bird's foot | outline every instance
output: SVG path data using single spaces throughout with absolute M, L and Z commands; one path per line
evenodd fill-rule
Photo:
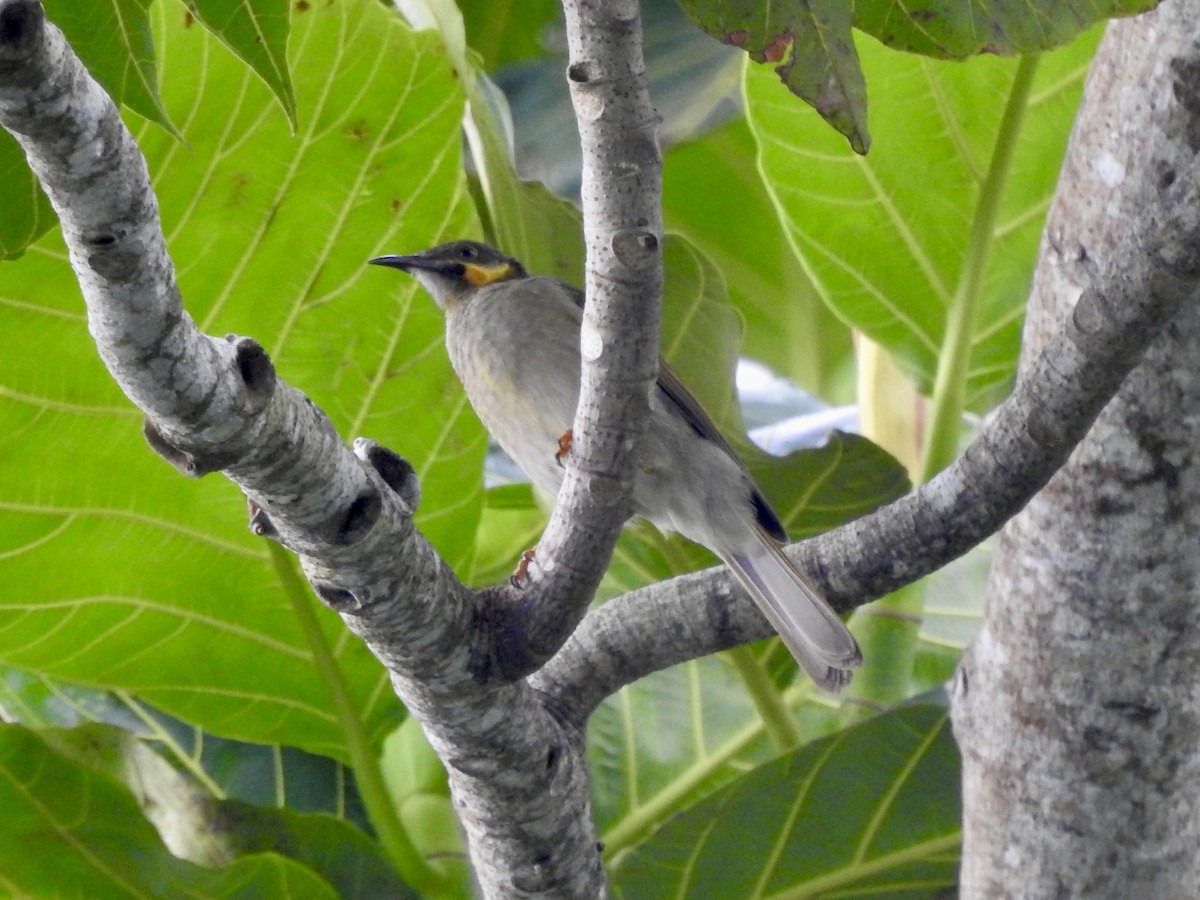
M 560 467 L 564 467 L 564 461 L 571 449 L 573 438 L 573 429 L 569 428 L 559 438 L 557 442 L 557 450 L 555 456 L 555 460 Z
M 536 547 L 523 551 L 516 568 L 509 580 L 511 585 L 516 589 L 523 590 L 529 585 L 529 569 L 530 563 L 535 559 Z

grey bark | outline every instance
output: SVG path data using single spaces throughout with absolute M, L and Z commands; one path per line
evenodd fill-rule
M 243 489 L 252 503 L 252 527 L 296 552 L 313 587 L 388 668 L 397 694 L 420 721 L 445 765 L 481 887 L 487 897 L 596 897 L 605 880 L 590 815 L 581 731 L 561 721 L 524 680 L 502 679 L 502 666 L 489 665 L 495 642 L 493 595 L 464 589 L 411 523 L 420 489 L 407 462 L 368 441 L 357 441 L 352 454 L 321 411 L 277 377 L 264 351 L 249 339 L 216 339 L 200 333 L 183 309 L 144 161 L 109 97 L 94 82 L 35 0 L 0 0 L 0 123 L 17 137 L 60 218 L 98 349 L 115 380 L 146 414 L 146 434 L 155 450 L 192 476 L 219 469 Z
M 636 2 L 568 2 L 572 49 L 571 79 L 591 167 L 587 203 L 592 345 L 570 473 L 539 559 L 545 563 L 526 594 L 465 591 L 411 524 L 419 490 L 409 466 L 382 448 L 360 441 L 351 454 L 316 408 L 278 378 L 262 350 L 249 339 L 219 340 L 200 334 L 183 310 L 142 160 L 113 107 L 30 0 L 0 0 L 0 122 L 17 135 L 60 214 L 100 352 L 118 382 L 146 413 L 151 444 L 192 475 L 219 469 L 240 485 L 255 504 L 254 526 L 297 552 L 314 587 L 388 668 L 398 694 L 420 721 L 445 764 L 482 888 L 488 896 L 597 896 L 605 883 L 589 811 L 581 725 L 597 698 L 645 672 L 768 633 L 752 604 L 712 572 L 659 589 L 660 606 L 639 593 L 586 618 L 570 647 L 532 682 L 520 674 L 557 646 L 569 629 L 554 617 L 576 618 L 627 505 L 623 457 L 636 437 L 655 360 L 656 304 L 659 283 L 656 120 L 643 89 Z M 969 454 L 958 469 L 892 508 L 795 551 L 844 609 L 925 574 L 1000 525 L 1061 459 L 1188 286 L 1178 279 L 1147 296 L 1123 282 L 1104 282 L 1065 324 L 1063 375 L 1047 362 L 1048 395 L 1023 386 L 1005 427 Z M 1195 242 L 1194 197 L 1175 196 L 1175 212 L 1157 208 L 1145 225 L 1156 253 L 1172 256 L 1167 242 L 1180 228 Z M 999 502 L 985 504 L 985 475 L 998 478 Z M 627 322 L 638 322 L 633 341 L 614 340 Z M 1176 182 L 1196 189 L 1195 167 Z
M 1062 470 L 1004 531 L 995 552 L 984 627 L 962 661 L 953 696 L 954 728 L 964 756 L 963 897 L 1195 898 L 1200 892 L 1200 588 L 1200 459 L 1200 306 L 1193 299 L 1166 327 Z M 1025 360 L 1045 345 L 1055 320 L 1076 310 L 1079 293 L 1114 272 L 1137 278 L 1136 248 L 1144 241 L 1146 216 L 1195 182 L 1200 136 L 1200 21 L 1195 3 L 1169 2 L 1147 15 L 1111 25 L 1092 67 L 1053 208 L 1049 214 L 1025 332 Z M 1200 270 L 1195 243 L 1187 266 Z

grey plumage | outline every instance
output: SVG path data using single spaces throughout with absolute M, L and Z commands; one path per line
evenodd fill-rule
M 535 484 L 556 494 L 564 474 L 556 458 L 557 441 L 572 425 L 579 394 L 583 292 L 557 279 L 529 275 L 519 262 L 482 243 L 458 240 L 414 255 L 378 257 L 370 262 L 402 269 L 417 277 L 446 315 L 446 341 L 451 361 L 476 412 L 493 437 Z M 660 363 L 660 376 L 650 399 L 650 420 L 638 451 L 633 494 L 636 513 L 662 529 L 676 532 L 711 549 L 730 567 L 809 676 L 825 690 L 841 690 L 863 658 L 857 644 L 845 625 L 779 548 L 787 534 L 739 458 L 720 435 L 711 419 L 665 363 Z

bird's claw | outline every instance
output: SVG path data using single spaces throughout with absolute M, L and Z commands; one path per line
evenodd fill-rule
M 516 568 L 509 580 L 511 585 L 518 590 L 523 590 L 529 585 L 529 567 L 535 556 L 536 551 L 536 547 L 522 552 Z
M 555 454 L 555 460 L 560 467 L 564 467 L 564 461 L 571 449 L 573 438 L 573 429 L 569 428 L 559 438 L 557 442 L 557 450 Z

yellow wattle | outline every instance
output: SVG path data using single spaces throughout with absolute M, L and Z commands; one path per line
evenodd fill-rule
M 468 262 L 464 267 L 464 277 L 467 282 L 476 287 L 480 287 L 507 279 L 511 274 L 512 268 L 507 262 L 491 266 L 486 266 Z

